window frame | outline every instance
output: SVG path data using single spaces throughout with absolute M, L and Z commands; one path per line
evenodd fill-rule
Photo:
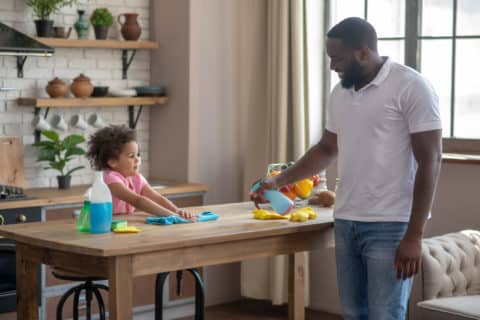
M 457 27 L 458 4 L 458 0 L 451 0 L 453 4 L 452 36 L 422 36 L 420 32 L 422 15 L 422 0 L 410 0 L 405 2 L 405 32 L 404 37 L 379 37 L 378 40 L 405 40 L 404 64 L 416 70 L 421 71 L 421 41 L 426 40 L 447 39 L 452 41 L 451 79 L 450 98 L 450 128 L 449 137 L 444 137 L 443 140 L 444 153 L 450 153 L 471 154 L 475 155 L 480 154 L 480 139 L 476 139 L 458 138 L 454 136 L 455 114 L 455 99 L 456 43 L 458 39 L 480 39 L 480 35 L 464 36 L 459 36 L 456 31 Z M 323 83 L 323 92 L 330 92 L 331 78 L 328 57 L 324 53 L 323 62 L 323 73 L 322 77 Z M 331 18 L 331 0 L 325 0 L 323 18 L 324 16 L 324 30 L 329 30 Z M 368 18 L 368 8 L 369 0 L 364 0 L 364 9 L 363 18 Z M 324 107 L 327 105 L 328 95 L 324 93 L 323 98 Z M 325 108 L 322 115 L 325 115 Z M 325 120 L 325 116 L 321 117 Z

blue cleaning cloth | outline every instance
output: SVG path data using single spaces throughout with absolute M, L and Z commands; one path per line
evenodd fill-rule
M 200 222 L 213 221 L 219 219 L 219 216 L 216 214 L 210 211 L 206 211 L 196 216 L 197 218 L 196 222 Z
M 148 224 L 161 225 L 168 225 L 184 223 L 191 223 L 192 221 L 185 219 L 175 215 L 169 215 L 171 216 L 161 217 L 147 217 L 146 220 L 147 225 Z M 213 221 L 218 219 L 219 217 L 218 215 L 214 213 L 209 211 L 206 211 L 196 216 L 196 222 L 200 222 Z

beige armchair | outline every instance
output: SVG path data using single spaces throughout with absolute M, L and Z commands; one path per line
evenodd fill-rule
M 480 319 L 480 231 L 465 230 L 460 232 L 452 233 L 427 239 L 423 241 L 422 262 L 422 267 L 415 280 L 409 305 L 409 320 L 443 320 Z

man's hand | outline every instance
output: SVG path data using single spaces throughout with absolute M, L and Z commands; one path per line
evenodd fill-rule
M 397 273 L 397 279 L 405 279 L 409 278 L 418 273 L 420 266 L 421 261 L 422 237 L 410 237 L 406 235 L 401 241 L 396 251 L 395 266 Z
M 256 208 L 259 208 L 258 204 L 261 203 L 266 203 L 268 202 L 263 196 L 266 190 L 275 189 L 279 188 L 278 187 L 274 177 L 268 177 L 256 181 L 252 186 L 258 183 L 260 183 L 260 187 L 255 191 L 251 191 L 250 194 L 250 198 L 254 203 Z

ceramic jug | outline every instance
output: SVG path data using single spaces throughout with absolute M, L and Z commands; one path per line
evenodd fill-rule
M 127 40 L 134 41 L 138 40 L 141 34 L 141 28 L 137 20 L 138 14 L 134 13 L 123 13 L 125 14 L 120 14 L 117 19 L 121 26 L 121 33 L 124 39 Z M 122 24 L 122 15 L 125 19 L 125 20 Z
M 76 77 L 71 85 L 71 90 L 75 97 L 80 98 L 85 98 L 90 97 L 93 91 L 94 87 L 91 83 L 89 78 L 84 75 L 85 74 L 81 74 L 77 77 Z

